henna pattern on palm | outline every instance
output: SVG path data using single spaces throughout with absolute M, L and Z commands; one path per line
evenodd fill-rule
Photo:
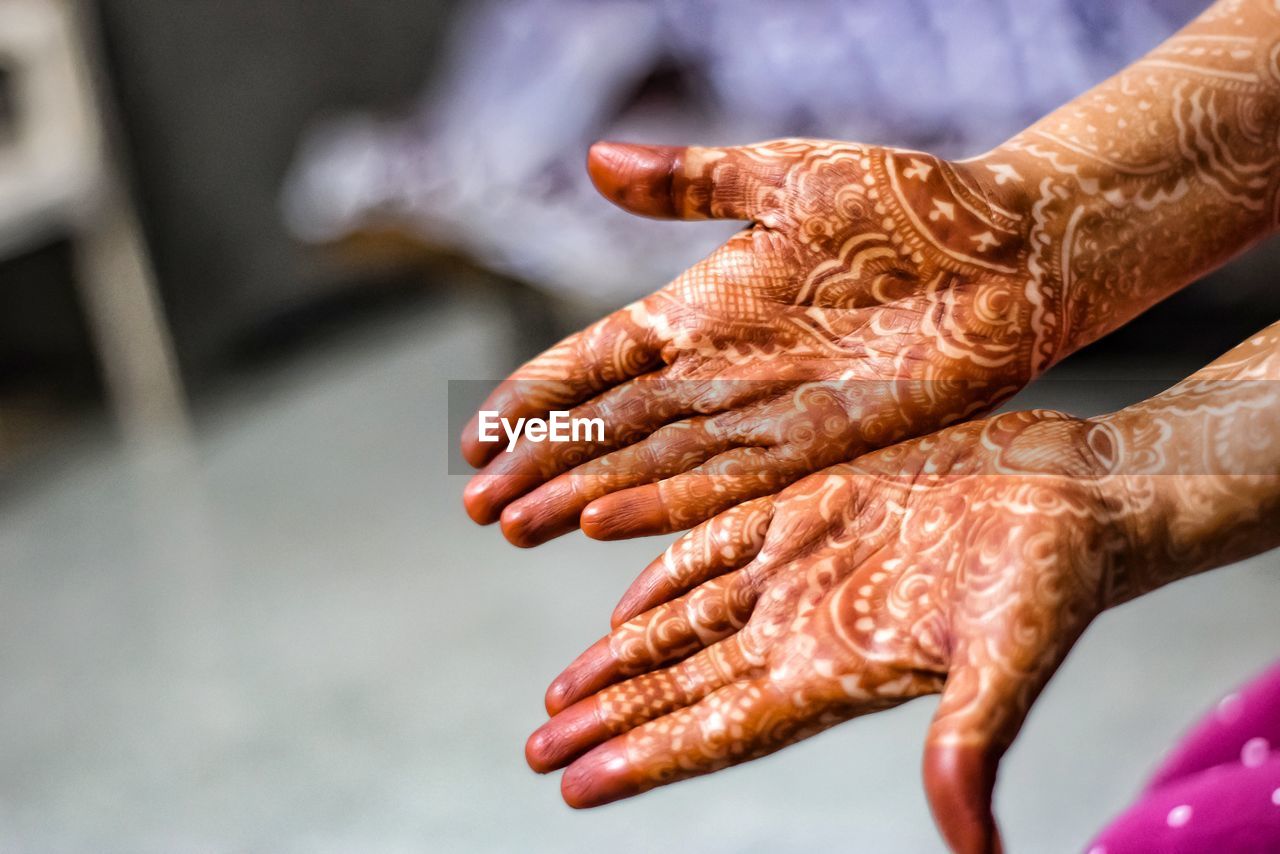
M 562 782 L 564 797 L 573 806 L 594 806 L 764 755 L 848 719 L 928 694 L 943 693 L 925 744 L 925 785 L 944 836 L 959 851 L 989 851 L 998 844 L 990 806 L 997 765 L 1035 698 L 1089 622 L 1101 611 L 1174 579 L 1280 544 L 1280 323 L 1168 392 L 1113 415 L 1086 420 L 1051 411 L 1018 412 L 952 427 L 804 478 L 775 497 L 749 501 L 696 527 L 641 573 L 613 614 L 614 630 L 556 678 L 546 696 L 551 719 L 531 737 L 525 753 L 540 772 L 569 765 Z
M 981 158 L 951 163 L 923 153 L 838 142 L 790 140 L 726 149 L 596 145 L 587 166 L 604 195 L 633 212 L 647 216 L 740 219 L 752 225 L 665 288 L 574 335 L 516 371 L 483 406 L 513 418 L 573 407 L 575 416 L 604 418 L 606 443 L 521 444 L 509 455 L 477 440 L 474 420 L 463 436 L 464 455 L 483 470 L 467 488 L 464 504 L 478 523 L 502 520 L 503 533 L 517 545 L 533 545 L 579 526 L 593 537 L 614 538 L 683 529 L 743 500 L 772 493 L 808 473 L 879 447 L 985 413 L 1061 357 L 1099 337 L 1273 230 L 1280 215 L 1280 20 L 1271 3 L 1220 2 L 1147 57 Z

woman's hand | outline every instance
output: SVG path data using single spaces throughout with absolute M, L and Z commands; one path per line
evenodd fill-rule
M 968 850 L 988 850 L 994 831 L 989 805 L 997 761 L 1017 731 L 1029 706 L 1088 622 L 1106 605 L 1115 556 L 1136 551 L 1135 533 L 1116 520 L 1123 504 L 1103 486 L 1101 465 L 1087 449 L 1092 424 L 1053 412 L 1023 412 L 959 427 L 808 477 L 775 497 L 745 504 L 696 528 L 641 574 L 614 614 L 615 629 L 558 676 L 548 692 L 548 709 L 557 714 L 530 738 L 526 753 L 535 770 L 548 771 L 572 762 L 561 784 L 567 802 L 589 807 L 758 757 L 843 721 L 927 694 L 944 692 L 926 742 L 925 775 L 930 800 L 949 842 Z
M 805 474 L 869 450 L 983 412 L 1006 398 L 1054 360 L 1061 346 L 1060 322 L 1049 309 L 1055 277 L 1036 272 L 1020 180 L 1011 180 L 996 202 L 991 164 L 954 164 L 925 154 L 836 142 L 788 140 L 730 149 L 665 149 L 601 143 L 592 149 L 589 167 L 602 192 L 636 214 L 743 219 L 753 224 L 664 289 L 571 337 L 515 373 L 484 406 L 512 419 L 576 405 L 572 416 L 604 419 L 605 442 L 521 443 L 512 454 L 478 442 L 474 422 L 463 439 L 470 461 L 489 464 L 468 488 L 465 500 L 473 519 L 487 523 L 501 515 L 504 533 L 517 545 L 533 545 L 578 526 L 581 511 L 584 531 L 605 539 L 683 529 L 745 499 L 771 493 Z
M 1280 545 L 1280 324 L 1276 324 L 1162 395 L 1107 416 L 1085 420 L 1050 411 L 1012 413 L 947 429 L 809 476 L 773 497 L 746 502 L 696 527 L 641 573 L 613 613 L 613 631 L 586 651 L 553 682 L 546 695 L 552 719 L 531 736 L 525 754 L 539 772 L 569 765 L 562 782 L 564 797 L 573 806 L 593 806 L 758 757 L 850 718 L 942 691 L 925 750 L 925 782 L 932 808 L 946 839 L 958 851 L 991 851 L 996 839 L 990 804 L 997 764 L 1039 692 L 1088 623 L 1101 611 L 1175 579 Z
M 791 140 L 728 149 L 684 149 L 598 144 L 587 166 L 603 194 L 639 215 L 742 219 L 751 225 L 666 288 L 572 336 L 518 370 L 483 406 L 511 420 L 573 407 L 575 417 L 603 419 L 604 442 L 519 443 L 512 454 L 480 441 L 474 420 L 462 437 L 465 458 L 484 469 L 468 486 L 464 501 L 476 522 L 498 521 L 512 543 L 531 546 L 578 526 L 593 537 L 614 538 L 681 529 L 833 463 L 983 413 L 1060 358 L 1099 337 L 1274 230 L 1280 208 L 1280 15 L 1272 2 L 1231 0 L 1216 5 L 1151 54 L 980 158 L 955 163 L 917 152 L 838 142 Z

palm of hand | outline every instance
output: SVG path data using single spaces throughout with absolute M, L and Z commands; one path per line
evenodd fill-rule
M 953 164 L 919 153 L 827 142 L 785 141 L 729 150 L 654 150 L 615 146 L 598 149 L 591 165 L 599 186 L 620 204 L 645 214 L 751 219 L 754 224 L 663 289 L 568 339 L 513 374 L 485 406 L 515 417 L 576 404 L 575 417 L 601 417 L 609 427 L 606 442 L 523 445 L 491 462 L 467 489 L 466 504 L 477 522 L 501 520 L 507 537 L 519 545 L 533 545 L 581 524 L 592 537 L 613 538 L 683 529 L 743 500 L 772 493 L 803 475 L 857 455 L 980 413 L 1004 399 L 1051 362 L 1060 347 L 1048 262 L 1037 255 L 1027 219 L 989 200 L 976 175 L 1014 185 L 1019 177 L 1008 167 Z M 473 463 L 489 461 L 493 448 L 470 441 L 471 427 L 463 445 Z
M 1090 478 L 1098 471 L 1087 451 L 1088 424 L 1053 413 L 1019 413 L 961 426 L 807 477 L 778 496 L 741 505 L 692 531 L 640 575 L 615 613 L 615 630 L 571 664 L 548 691 L 548 710 L 556 715 L 531 738 L 527 751 L 532 766 L 546 771 L 575 760 L 562 780 L 566 800 L 579 807 L 603 803 L 769 753 L 844 720 L 931 693 L 945 692 L 926 743 L 926 784 L 938 819 L 953 846 L 982 851 L 995 840 L 989 805 L 996 764 L 1040 689 L 1106 599 L 1109 555 L 1122 546 L 1109 503 Z

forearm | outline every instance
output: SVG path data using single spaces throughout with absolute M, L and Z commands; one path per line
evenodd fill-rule
M 1165 393 L 1115 413 L 1095 419 L 1089 435 L 1090 447 L 1117 481 L 1110 487 L 1118 508 L 1117 517 L 1136 543 L 1135 553 L 1121 561 L 1112 584 L 1112 603 L 1123 601 L 1174 580 L 1280 546 L 1280 323 L 1276 323 Z
M 1271 233 L 1276 227 L 1280 161 L 1280 15 L 1271 0 L 1221 0 L 1147 56 L 971 163 L 993 196 L 1027 212 L 1033 268 L 1045 300 L 1044 314 L 1059 340 L 1050 343 L 1053 361 L 1085 346 Z

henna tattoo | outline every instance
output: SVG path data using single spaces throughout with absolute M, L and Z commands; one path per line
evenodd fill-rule
M 881 450 L 800 480 L 776 496 L 739 506 L 693 529 L 641 573 L 614 613 L 614 630 L 566 669 L 547 692 L 551 719 L 530 738 L 525 753 L 540 772 L 568 765 L 561 787 L 570 805 L 592 806 L 761 756 L 835 724 L 927 694 L 943 693 L 926 740 L 925 785 L 944 836 L 957 850 L 992 851 L 997 836 L 990 806 L 996 767 L 1036 697 L 1087 625 L 1099 612 L 1173 580 L 1280 544 L 1280 327 L 1279 322 L 1168 392 L 1109 416 L 1085 420 L 1050 411 L 1018 412 L 967 423 Z
M 573 417 L 604 419 L 609 441 L 520 445 L 497 459 L 469 425 L 462 444 L 468 460 L 485 468 L 468 486 L 463 501 L 476 522 L 501 521 L 505 536 L 517 545 L 533 545 L 579 526 L 592 537 L 613 538 L 683 529 L 834 463 L 983 414 L 1062 357 L 1099 337 L 1275 229 L 1280 219 L 1280 21 L 1271 3 L 1220 3 L 1145 58 L 984 156 L 952 163 L 927 154 L 851 143 L 794 139 L 733 148 L 658 148 L 605 143 L 593 147 L 587 166 L 604 195 L 640 215 L 745 219 L 751 226 L 665 288 L 561 342 L 511 375 L 484 406 L 511 419 L 574 406 Z
M 504 506 L 503 531 L 517 544 L 531 545 L 579 524 L 596 536 L 613 537 L 684 528 L 740 501 L 772 493 L 804 473 L 988 408 L 1015 392 L 1030 376 L 1033 317 L 1017 297 L 1027 277 L 1014 215 L 986 202 L 979 186 L 955 167 L 930 156 L 838 143 L 783 141 L 728 151 L 689 150 L 661 154 L 681 164 L 670 205 L 683 214 L 754 216 L 758 222 L 663 290 L 560 345 L 516 374 L 486 408 L 566 405 L 582 393 L 581 381 L 598 388 L 594 375 L 557 387 L 565 351 L 581 352 L 589 339 L 593 353 L 627 353 L 637 367 L 663 366 L 580 405 L 574 417 L 602 417 L 616 428 L 611 442 L 521 448 L 490 463 L 468 488 L 466 504 L 478 521 L 491 521 Z M 651 153 L 626 149 L 618 173 L 635 171 L 628 163 Z M 646 197 L 642 211 L 660 212 Z
M 1246 3 L 1219 3 L 1143 58 L 980 159 L 994 174 L 997 185 L 1016 173 L 1040 175 L 1039 183 L 1031 189 L 1038 274 L 1060 279 L 1045 309 L 1062 317 L 1063 348 L 1072 350 L 1091 342 L 1272 232 L 1280 219 L 1280 14 L 1273 3 L 1254 0 Z

